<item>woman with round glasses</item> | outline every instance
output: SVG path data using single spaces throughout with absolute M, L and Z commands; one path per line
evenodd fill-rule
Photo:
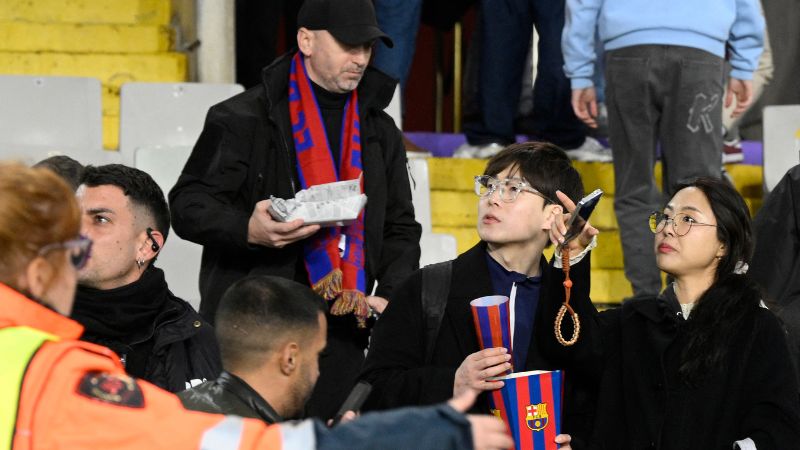
M 570 303 L 581 318 L 580 336 L 575 346 L 563 347 L 554 338 L 553 321 L 564 299 L 564 289 L 555 280 L 536 324 L 543 353 L 560 360 L 566 372 L 598 380 L 598 402 L 593 441 L 600 449 L 782 449 L 797 448 L 800 437 L 800 406 L 797 386 L 783 328 L 773 314 L 762 305 L 760 289 L 745 273 L 754 246 L 748 210 L 741 196 L 726 181 L 702 178 L 678 185 L 664 209 L 649 216 L 658 267 L 674 280 L 659 296 L 630 298 L 619 308 L 598 313 L 589 300 L 588 289 L 573 289 Z M 561 334 L 572 335 L 571 322 L 563 321 Z M 550 235 L 557 242 L 565 230 L 561 226 Z

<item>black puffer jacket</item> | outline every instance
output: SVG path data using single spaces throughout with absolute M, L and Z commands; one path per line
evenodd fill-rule
M 262 74 L 262 84 L 212 107 L 209 111 L 203 131 L 175 186 L 169 194 L 172 225 L 179 236 L 204 246 L 200 278 L 201 314 L 211 322 L 222 294 L 234 282 L 250 274 L 264 274 L 284 277 L 308 284 L 302 257 L 302 241 L 277 249 L 248 245 L 247 238 L 248 222 L 256 203 L 271 197 L 292 198 L 299 189 L 288 104 L 289 67 L 293 53 L 288 53 L 265 68 Z M 393 288 L 418 266 L 421 226 L 415 221 L 406 166 L 407 161 L 401 135 L 391 118 L 383 110 L 391 99 L 397 82 L 371 67 L 366 72 L 358 87 L 364 187 L 368 200 L 365 217 L 365 264 L 368 288 L 375 280 L 380 281 L 375 295 L 388 298 Z
M 179 392 L 204 381 L 216 378 L 223 371 L 214 329 L 189 304 L 171 293 L 168 288 L 162 270 L 150 266 L 136 282 L 112 290 L 100 290 L 79 286 L 71 317 L 83 325 L 85 330 L 82 340 L 109 347 L 120 356 L 129 374 L 152 383 L 171 392 Z

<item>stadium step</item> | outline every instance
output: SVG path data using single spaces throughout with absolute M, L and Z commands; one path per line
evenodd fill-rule
M 169 23 L 171 12 L 171 2 L 166 0 L 17 0 L 5 0 L 0 3 L 0 22 L 14 21 L 51 23 L 110 24 L 132 24 L 165 25 Z
M 157 25 L 120 25 L 116 24 L 106 25 L 50 23 L 0 22 L 0 51 L 9 52 L 37 52 L 41 51 L 52 52 L 85 53 L 152 53 L 169 51 L 171 43 L 169 27 Z

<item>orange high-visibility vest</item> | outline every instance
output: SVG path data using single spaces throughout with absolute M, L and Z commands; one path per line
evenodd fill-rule
M 77 323 L 28 299 L 7 286 L 0 284 L 0 435 L 0 450 L 59 449 L 162 449 L 166 450 L 203 449 L 251 449 L 314 448 L 314 431 L 310 421 L 298 426 L 266 425 L 259 421 L 230 416 L 215 415 L 185 410 L 177 397 L 146 382 L 136 380 L 126 375 L 116 355 L 107 348 L 75 340 L 83 330 Z

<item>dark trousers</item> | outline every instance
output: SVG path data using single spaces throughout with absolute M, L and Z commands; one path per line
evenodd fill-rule
M 647 224 L 649 213 L 662 207 L 673 193 L 672 184 L 682 179 L 700 176 L 721 177 L 723 77 L 723 59 L 701 50 L 681 46 L 643 45 L 609 51 L 606 56 L 606 100 L 608 109 L 609 135 L 614 154 L 615 191 L 614 204 L 621 235 L 626 276 L 631 283 L 635 294 L 657 294 L 661 288 L 660 273 L 655 263 L 654 238 Z M 654 177 L 657 143 L 661 147 L 663 170 L 663 195 L 657 188 Z
M 351 314 L 346 316 L 333 316 L 327 313 L 326 317 L 328 322 L 327 345 L 320 356 L 319 363 L 320 375 L 314 390 L 306 406 L 307 417 L 313 417 L 326 420 L 334 416 L 356 383 L 365 359 L 365 350 L 367 346 L 369 330 L 357 329 L 355 317 Z
M 481 0 L 480 36 L 479 103 L 480 110 L 478 119 L 465 123 L 464 131 L 470 144 L 479 145 L 493 142 L 509 144 L 515 141 L 514 125 L 526 56 L 530 46 L 533 24 L 539 35 L 537 75 L 533 91 L 533 130 L 538 138 L 549 141 L 568 149 L 580 146 L 585 138 L 585 126 L 575 117 L 570 103 L 571 91 L 569 82 L 563 72 L 563 58 L 561 50 L 561 36 L 564 24 L 564 0 Z

